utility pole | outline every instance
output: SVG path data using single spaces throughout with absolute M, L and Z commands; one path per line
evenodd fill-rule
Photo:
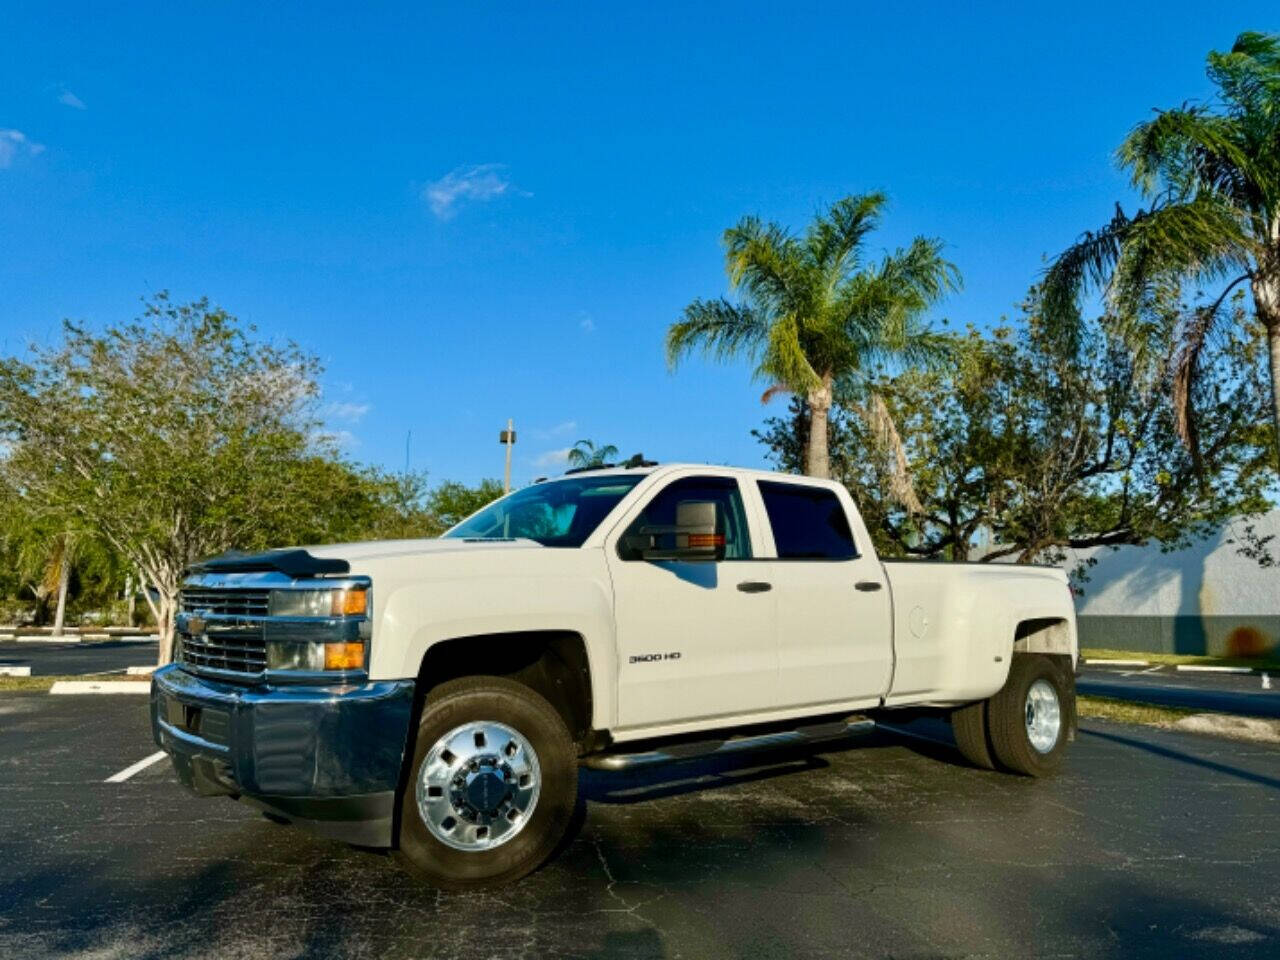
M 516 435 L 513 424 L 513 420 L 509 418 L 506 430 L 500 432 L 500 442 L 506 446 L 504 482 L 504 494 L 510 492 L 511 486 L 511 470 L 512 448 L 516 440 Z

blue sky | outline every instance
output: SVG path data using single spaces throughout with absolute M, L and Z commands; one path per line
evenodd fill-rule
M 719 234 L 746 212 L 802 226 L 818 205 L 851 192 L 886 189 L 893 205 L 872 249 L 893 248 L 919 233 L 943 237 L 966 285 L 936 316 L 987 325 L 1010 311 L 1051 255 L 1130 196 L 1109 155 L 1125 132 L 1152 109 L 1208 94 L 1203 57 L 1245 29 L 1279 30 L 1274 3 L 1079 3 L 1034 11 L 1033 5 L 869 4 L 131 4 L 2 3 L 6 54 L 0 58 L 0 351 L 54 338 L 64 316 L 100 324 L 134 316 L 140 297 L 164 288 L 183 299 L 206 295 L 274 338 L 293 338 L 323 358 L 328 416 L 353 457 L 400 469 L 411 430 L 411 465 L 439 481 L 501 475 L 500 428 L 517 418 L 516 480 L 558 471 L 556 452 L 585 437 L 658 458 L 759 465 L 763 451 L 748 433 L 768 415 L 746 367 L 689 363 L 670 375 L 660 349 L 664 330 L 691 298 L 725 292 Z

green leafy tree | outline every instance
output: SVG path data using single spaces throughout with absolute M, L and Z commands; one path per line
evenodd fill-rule
M 959 560 L 1063 561 L 1067 550 L 1155 541 L 1172 547 L 1214 530 L 1232 516 L 1267 509 L 1270 475 L 1267 466 L 1266 364 L 1247 316 L 1239 316 L 1202 356 L 1208 375 L 1195 387 L 1202 416 L 1203 472 L 1176 437 L 1166 396 L 1174 370 L 1168 354 L 1132 349 L 1099 321 L 1080 324 L 1084 334 L 1068 353 L 1047 329 L 1033 300 L 1020 324 L 953 337 L 948 365 L 876 377 L 871 388 L 886 406 L 896 430 L 888 435 L 847 396 L 838 397 L 832 457 L 835 473 L 857 500 L 879 549 L 887 555 Z M 791 424 L 774 419 L 759 436 L 783 469 L 799 469 Z M 1149 337 L 1158 342 L 1179 322 L 1183 307 L 1172 301 L 1150 319 Z
M 448 529 L 503 495 L 503 484 L 495 479 L 485 479 L 475 488 L 455 481 L 444 482 L 428 494 L 426 508 L 435 523 L 438 533 Z
M 862 375 L 878 363 L 894 360 L 911 364 L 935 357 L 939 339 L 922 323 L 923 314 L 961 284 L 957 269 L 942 257 L 942 241 L 923 237 L 871 264 L 864 259 L 866 237 L 878 226 L 887 198 L 881 193 L 845 197 L 817 215 L 801 237 L 779 225 L 747 216 L 725 233 L 726 268 L 731 285 L 742 299 L 695 300 L 685 308 L 682 319 L 669 328 L 665 344 L 671 366 L 696 348 L 720 360 L 746 357 L 756 364 L 755 376 L 771 385 L 763 400 L 780 391 L 803 397 L 809 412 L 806 472 L 819 477 L 829 476 L 828 420 L 837 381 L 859 390 Z
M 1135 127 L 1117 150 L 1117 160 L 1150 204 L 1130 217 L 1119 208 L 1105 228 L 1086 234 L 1051 265 L 1046 282 L 1046 313 L 1068 338 L 1076 336 L 1074 304 L 1081 291 L 1092 285 L 1104 287 L 1111 312 L 1124 328 L 1142 313 L 1143 303 L 1170 282 L 1189 281 L 1214 290 L 1170 332 L 1175 348 L 1174 372 L 1168 384 L 1175 411 L 1174 428 L 1191 450 L 1199 448 L 1195 383 L 1208 374 L 1203 357 L 1221 326 L 1234 322 L 1239 332 L 1243 314 L 1227 308 L 1233 289 L 1248 289 L 1269 352 L 1270 394 L 1275 462 L 1280 465 L 1280 36 L 1251 32 L 1240 34 L 1229 53 L 1211 52 L 1207 72 L 1219 91 L 1215 101 L 1159 111 L 1154 118 Z
M 324 436 L 316 411 L 318 363 L 292 344 L 278 345 L 253 338 L 254 331 L 205 301 L 177 305 L 162 294 L 146 305 L 142 318 L 98 332 L 68 321 L 61 345 L 32 348 L 31 357 L 0 360 L 0 424 L 7 447 L 0 470 L 28 516 L 59 521 L 111 547 L 126 569 L 139 571 L 150 589 L 146 595 L 161 635 L 160 662 L 170 659 L 178 591 L 186 567 L 197 560 L 232 548 L 249 549 L 359 537 L 383 519 L 394 496 L 383 478 L 340 461 L 332 441 Z
M 596 445 L 592 440 L 579 440 L 568 452 L 566 460 L 569 468 L 579 468 L 600 467 L 615 460 L 619 453 L 618 449 L 615 445 L 609 444 Z

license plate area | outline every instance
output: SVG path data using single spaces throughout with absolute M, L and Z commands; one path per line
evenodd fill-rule
M 195 734 L 199 734 L 202 708 L 198 706 L 191 706 L 172 698 L 165 698 L 165 719 L 168 724 L 181 730 Z

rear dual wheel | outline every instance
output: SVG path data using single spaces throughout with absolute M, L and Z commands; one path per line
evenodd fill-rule
M 1074 677 L 1054 658 L 1038 654 L 1014 654 L 1006 685 L 991 698 L 954 710 L 951 716 L 953 731 L 959 749 L 970 762 L 985 769 L 999 768 L 1012 772 L 1035 777 L 1049 776 L 1061 766 L 1075 715 Z

